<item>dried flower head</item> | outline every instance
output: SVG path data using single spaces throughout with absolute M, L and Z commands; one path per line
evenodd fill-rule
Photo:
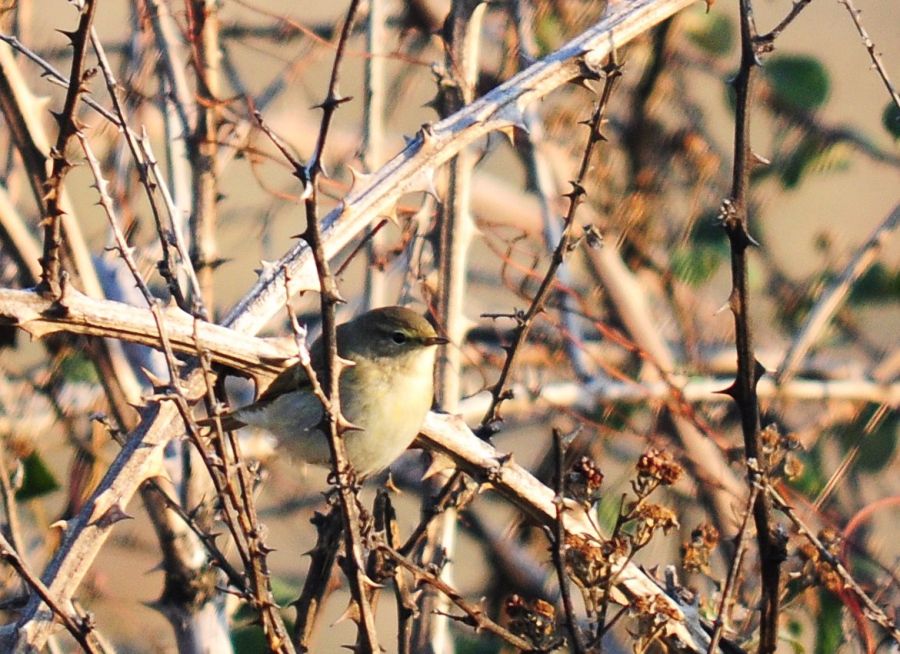
M 765 469 L 772 476 L 784 475 L 790 480 L 802 474 L 803 465 L 794 451 L 802 447 L 796 437 L 790 434 L 782 435 L 776 424 L 769 424 L 760 431 L 761 459 Z
M 557 647 L 562 641 L 558 634 L 558 630 L 555 609 L 552 604 L 541 599 L 528 600 L 515 594 L 509 597 L 506 602 L 506 612 L 509 617 L 509 629 L 515 634 L 529 641 L 538 650 L 548 650 Z
M 841 592 L 845 586 L 844 580 L 836 568 L 842 544 L 841 535 L 833 529 L 826 528 L 819 532 L 818 537 L 824 548 L 822 551 L 811 541 L 804 542 L 798 549 L 799 556 L 806 561 L 805 572 L 812 576 L 827 589 L 835 593 Z
M 610 562 L 602 542 L 585 536 L 574 534 L 568 534 L 565 540 L 565 561 L 569 574 L 578 586 L 584 589 L 591 588 L 599 585 L 608 574 L 610 569 Z
M 593 460 L 586 456 L 582 456 L 578 461 L 573 464 L 566 476 L 566 490 L 573 499 L 587 507 L 591 506 L 600 500 L 601 494 L 601 487 L 604 477 L 599 467 Z
M 640 596 L 636 597 L 629 608 L 629 612 L 635 620 L 637 630 L 632 634 L 635 638 L 635 651 L 643 651 L 655 640 L 663 634 L 668 624 L 673 621 L 681 621 L 682 617 L 678 610 L 674 607 L 661 595 L 656 595 L 652 597 Z
M 632 538 L 632 544 L 636 548 L 645 546 L 651 539 L 655 531 L 660 529 L 666 534 L 673 529 L 678 527 L 679 523 L 676 514 L 668 508 L 658 504 L 646 503 L 634 508 L 632 514 L 635 528 Z
M 683 472 L 682 466 L 673 460 L 669 453 L 655 448 L 649 448 L 639 459 L 637 465 L 638 477 L 632 483 L 632 487 L 636 495 L 640 498 L 646 497 L 651 492 L 660 485 L 672 485 L 678 480 Z
M 683 543 L 681 551 L 683 568 L 689 572 L 698 572 L 709 573 L 709 561 L 712 552 L 719 542 L 719 532 L 715 527 L 707 523 L 702 523 L 691 532 L 691 541 Z
M 565 541 L 565 551 L 564 558 L 567 571 L 569 575 L 582 592 L 586 606 L 590 612 L 600 605 L 610 584 L 615 563 L 628 554 L 629 546 L 624 536 L 603 540 L 576 534 L 567 534 Z

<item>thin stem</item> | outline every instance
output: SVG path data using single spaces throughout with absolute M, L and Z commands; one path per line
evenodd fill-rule
M 569 580 L 565 565 L 565 529 L 563 524 L 562 515 L 564 510 L 565 486 L 565 450 L 561 433 L 554 428 L 553 433 L 554 456 L 556 463 L 556 496 L 554 500 L 557 515 L 552 542 L 552 553 L 565 613 L 565 626 L 569 634 L 572 646 L 576 654 L 586 654 L 584 639 L 578 625 L 571 598 Z
M 492 432 L 501 419 L 500 408 L 503 401 L 509 397 L 506 387 L 518 352 L 527 338 L 531 328 L 538 314 L 543 311 L 545 302 L 554 286 L 556 273 L 571 250 L 575 212 L 582 201 L 586 193 L 583 183 L 590 165 L 595 146 L 604 138 L 601 132 L 601 126 L 612 91 L 621 73 L 614 56 L 610 54 L 610 63 L 604 68 L 605 80 L 603 89 L 592 116 L 587 124 L 590 130 L 576 178 L 571 184 L 573 189 L 567 194 L 569 205 L 567 213 L 563 220 L 563 229 L 558 243 L 553 253 L 550 264 L 527 311 L 517 316 L 512 345 L 506 346 L 507 354 L 503 367 L 497 380 L 490 390 L 492 401 L 481 422 L 481 432 L 485 437 Z

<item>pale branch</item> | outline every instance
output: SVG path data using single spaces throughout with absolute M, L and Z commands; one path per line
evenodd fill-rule
M 436 362 L 435 393 L 437 404 L 449 412 L 455 412 L 461 395 L 462 349 L 456 345 L 462 343 L 471 323 L 465 312 L 467 303 L 469 256 L 475 231 L 471 205 L 472 180 L 478 155 L 473 146 L 461 149 L 448 165 L 446 192 L 439 205 L 437 229 L 437 320 L 450 342 L 439 348 Z M 473 101 L 479 76 L 483 18 L 488 4 L 479 0 L 452 0 L 443 32 L 444 70 L 437 72 L 437 93 L 433 104 L 442 118 L 456 112 Z M 410 646 L 413 651 L 429 651 L 442 654 L 452 649 L 447 612 L 447 598 L 426 588 L 417 599 L 420 616 L 413 625 Z M 443 583 L 452 585 L 457 546 L 457 516 L 455 507 L 448 507 L 427 529 L 421 556 L 424 564 L 442 563 L 439 575 Z M 438 475 L 431 484 L 446 483 L 455 487 L 456 479 Z
M 394 205 L 404 194 L 428 189 L 428 181 L 434 170 L 451 159 L 463 148 L 491 132 L 522 123 L 522 108 L 583 74 L 582 65 L 598 66 L 614 47 L 620 47 L 661 21 L 691 4 L 690 0 L 636 0 L 615 5 L 599 22 L 552 54 L 438 123 L 424 126 L 402 151 L 371 176 L 359 181 L 341 203 L 324 218 L 325 256 L 331 258 L 379 217 L 390 213 Z M 278 312 L 284 295 L 284 275 L 281 271 L 287 266 L 293 281 L 290 293 L 318 288 L 318 279 L 307 246 L 298 243 L 267 273 L 263 275 L 252 290 L 233 308 L 224 323 L 241 331 L 256 332 Z
M 497 493 L 539 524 L 554 530 L 557 519 L 556 493 L 513 460 L 511 455 L 501 453 L 475 435 L 459 417 L 444 414 L 430 413 L 427 417 L 418 441 L 430 450 L 440 452 L 450 457 L 459 468 Z M 683 616 L 678 604 L 668 597 L 651 577 L 635 563 L 618 561 L 613 574 L 615 600 L 621 603 L 637 596 L 659 598 Z M 588 514 L 576 502 L 566 501 L 559 516 L 566 533 L 595 537 L 599 536 Z M 665 636 L 678 641 L 690 652 L 705 652 L 709 639 L 688 631 L 683 622 L 673 621 L 666 625 Z
M 90 298 L 70 288 L 67 292 L 64 312 L 53 301 L 42 298 L 32 291 L 0 288 L 0 320 L 18 326 L 37 339 L 60 332 L 102 336 L 158 348 L 158 335 L 150 310 L 117 302 Z M 541 402 L 560 407 L 571 407 L 590 410 L 599 402 L 636 403 L 665 400 L 671 397 L 675 388 L 688 403 L 723 403 L 730 400 L 720 392 L 732 381 L 725 376 L 694 376 L 672 375 L 668 381 L 619 381 L 600 377 L 584 382 L 551 381 L 535 389 L 521 384 L 512 385 L 513 397 L 506 402 L 506 411 L 511 415 L 525 414 Z M 248 336 L 214 324 L 197 321 L 198 342 L 203 350 L 209 352 L 213 361 L 268 380 L 296 359 L 296 350 L 285 340 Z M 865 378 L 831 379 L 795 378 L 780 387 L 768 375 L 760 380 L 758 390 L 759 398 L 783 397 L 805 401 L 859 401 L 900 406 L 900 382 L 881 383 Z M 174 306 L 163 311 L 171 344 L 176 352 L 195 355 L 192 317 Z M 477 420 L 489 406 L 490 398 L 486 392 L 464 398 L 458 409 L 466 420 Z
M 217 140 L 220 118 L 219 96 L 221 92 L 220 75 L 221 52 L 219 42 L 219 29 L 218 2 L 214 0 L 194 0 L 188 4 L 190 32 L 194 64 L 197 71 L 198 87 L 197 116 L 195 129 L 189 140 L 193 188 L 190 226 L 191 232 L 192 259 L 196 262 L 202 284 L 202 293 L 193 298 L 197 304 L 213 306 L 213 273 L 218 256 L 216 238 L 218 196 L 220 191 L 218 172 L 216 165 L 218 150 Z
M 152 313 L 147 309 L 108 300 L 96 300 L 69 287 L 61 304 L 44 298 L 33 291 L 0 288 L 0 320 L 16 325 L 37 339 L 60 332 L 107 337 L 159 348 L 159 337 Z M 210 352 L 215 362 L 238 369 L 260 373 L 264 376 L 274 376 L 295 357 L 295 350 L 276 342 L 243 334 L 215 324 L 197 321 L 198 340 L 203 349 Z M 194 318 L 173 305 L 162 310 L 172 346 L 179 353 L 196 354 L 196 345 L 193 338 Z
M 98 637 L 95 631 L 92 619 L 79 616 L 76 612 L 73 616 L 64 606 L 57 605 L 40 579 L 36 577 L 5 537 L 0 533 L 0 558 L 13 568 L 33 593 L 44 599 L 63 625 L 85 652 L 94 653 L 106 651 Z
M 838 278 L 824 291 L 808 314 L 779 367 L 775 377 L 779 385 L 792 379 L 798 367 L 850 292 L 853 285 L 875 261 L 879 253 L 900 224 L 900 205 L 896 205 L 888 217 L 880 224 L 863 244 Z

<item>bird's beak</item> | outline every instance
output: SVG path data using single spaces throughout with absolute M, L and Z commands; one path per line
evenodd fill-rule
M 438 345 L 442 345 L 446 344 L 450 342 L 448 338 L 441 336 L 434 336 L 432 337 L 427 337 L 423 339 L 423 343 L 427 346 Z

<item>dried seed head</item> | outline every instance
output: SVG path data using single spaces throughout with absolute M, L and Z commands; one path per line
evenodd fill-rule
M 632 542 L 634 547 L 644 547 L 651 539 L 655 531 L 660 529 L 666 534 L 673 529 L 678 527 L 679 523 L 676 514 L 671 510 L 661 505 L 648 503 L 637 507 L 633 516 L 635 527 Z
M 844 590 L 845 586 L 844 580 L 836 568 L 842 545 L 841 535 L 833 529 L 826 528 L 819 532 L 818 537 L 825 550 L 820 550 L 815 543 L 808 541 L 804 542 L 798 549 L 798 555 L 808 563 L 803 567 L 806 574 L 815 579 L 831 592 L 838 593 Z
M 652 597 L 642 596 L 636 597 L 629 608 L 629 612 L 636 621 L 636 632 L 632 634 L 635 638 L 635 651 L 643 651 L 655 640 L 664 633 L 666 625 L 670 622 L 683 620 L 682 615 L 662 595 L 656 595 Z
M 683 544 L 681 551 L 683 568 L 689 572 L 696 572 L 709 573 L 709 561 L 712 552 L 719 542 L 719 532 L 715 527 L 707 523 L 703 523 L 692 531 L 690 541 Z
M 558 632 L 555 609 L 553 605 L 541 599 L 528 600 L 515 594 L 509 597 L 506 602 L 506 612 L 509 617 L 509 629 L 515 634 L 531 642 L 537 650 L 550 650 L 561 642 Z
M 645 497 L 659 485 L 672 485 L 678 480 L 683 472 L 682 466 L 673 460 L 669 453 L 655 448 L 649 448 L 638 460 L 637 466 L 638 478 L 632 482 L 633 490 L 639 498 Z
M 571 497 L 588 508 L 600 500 L 601 494 L 601 487 L 604 477 L 598 465 L 586 455 L 573 464 L 566 476 L 566 489 Z

